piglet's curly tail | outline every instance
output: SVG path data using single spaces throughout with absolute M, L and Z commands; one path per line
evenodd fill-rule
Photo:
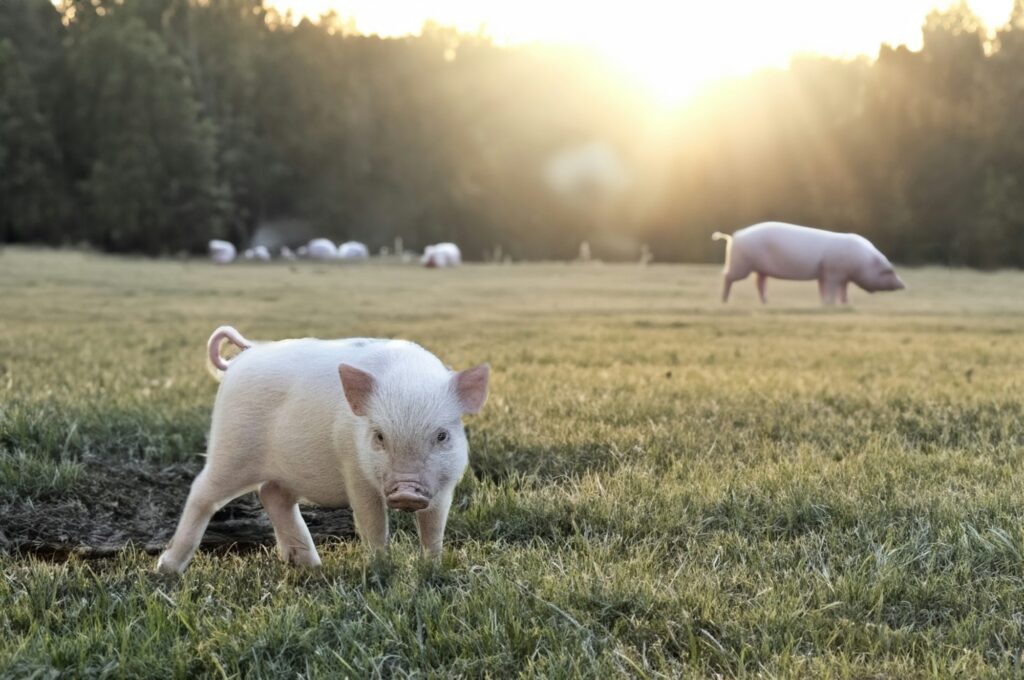
M 226 340 L 244 351 L 254 344 L 245 338 L 234 328 L 230 326 L 221 326 L 215 330 L 209 339 L 207 351 L 211 372 L 216 379 L 220 380 L 232 361 L 224 358 L 220 352 L 222 343 Z

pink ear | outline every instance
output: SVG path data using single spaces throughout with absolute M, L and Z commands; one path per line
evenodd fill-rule
M 486 363 L 458 373 L 452 379 L 456 394 L 462 406 L 464 414 L 475 414 L 484 406 L 487 396 L 489 373 L 489 367 Z
M 375 380 L 371 374 L 347 364 L 340 364 L 339 372 L 344 392 L 351 409 L 356 416 L 367 416 L 367 405 L 374 388 Z

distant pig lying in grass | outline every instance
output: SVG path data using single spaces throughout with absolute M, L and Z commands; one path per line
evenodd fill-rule
M 901 290 L 905 287 L 889 260 L 866 239 L 856 234 L 833 232 L 777 222 L 765 222 L 742 229 L 731 235 L 715 232 L 712 236 L 713 240 L 727 239 L 726 265 L 724 273 L 723 302 L 728 301 L 732 283 L 746 278 L 752 272 L 757 273 L 757 286 L 761 302 L 766 302 L 766 281 L 768 277 L 793 280 L 817 280 L 822 301 L 830 306 L 838 298 L 844 304 L 848 302 L 847 287 L 851 281 L 868 292 Z
M 468 464 L 468 447 L 461 416 L 479 412 L 487 396 L 489 368 L 485 365 L 453 373 L 438 358 L 414 343 L 396 340 L 358 339 L 333 340 L 301 339 L 252 344 L 231 327 L 221 327 L 209 338 L 208 354 L 215 371 L 224 373 L 214 407 L 206 465 L 193 484 L 176 532 L 156 568 L 162 573 L 181 573 L 190 561 L 213 513 L 236 496 L 256 489 L 271 520 L 282 559 L 297 564 L 317 566 L 321 561 L 296 503 L 303 501 L 326 506 L 351 506 L 359 535 L 374 548 L 385 549 L 389 539 L 388 508 L 416 512 L 420 541 L 427 556 L 439 556 L 454 488 Z M 245 350 L 228 362 L 220 354 L 223 339 Z

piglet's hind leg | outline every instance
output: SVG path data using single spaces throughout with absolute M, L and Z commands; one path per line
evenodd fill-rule
M 176 531 L 167 549 L 161 554 L 157 566 L 157 572 L 168 574 L 180 574 L 185 570 L 199 545 L 210 519 L 217 510 L 238 496 L 252 488 L 252 481 L 225 480 L 214 475 L 208 466 L 202 470 L 193 483 Z
M 276 482 L 271 481 L 263 484 L 259 490 L 259 497 L 273 524 L 279 553 L 282 560 L 301 566 L 320 566 L 321 562 L 306 524 L 301 516 L 295 496 Z

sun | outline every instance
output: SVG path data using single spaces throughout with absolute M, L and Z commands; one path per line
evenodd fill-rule
M 724 32 L 721 27 L 729 25 L 726 11 L 721 4 L 710 3 L 699 7 L 684 3 L 666 3 L 651 10 L 642 24 L 642 29 L 625 30 L 615 15 L 592 18 L 589 32 L 585 36 L 591 47 L 611 63 L 616 65 L 644 89 L 654 101 L 666 107 L 675 108 L 683 106 L 703 88 L 721 79 L 741 75 L 761 68 L 786 65 L 790 51 L 782 44 L 768 44 L 748 25 L 734 25 Z
M 626 41 L 618 40 L 595 46 L 595 50 L 634 81 L 656 102 L 665 107 L 676 108 L 684 105 L 704 87 L 721 78 L 745 71 L 742 65 L 733 66 L 719 61 L 710 64 L 708 55 L 700 55 L 703 46 L 696 41 L 658 41 L 642 36 L 636 40 Z M 732 55 L 732 62 L 740 61 Z

